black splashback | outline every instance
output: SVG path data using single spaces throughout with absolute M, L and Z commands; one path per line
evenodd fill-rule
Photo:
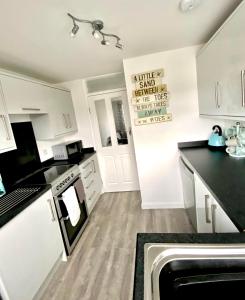
M 17 148 L 17 150 L 15 150 L 0 154 L 0 174 L 1 172 L 3 182 L 7 191 L 17 182 L 29 174 L 41 168 L 41 164 L 38 150 L 33 129 L 31 122 L 21 122 L 19 123 L 13 123 L 11 124 L 15 139 Z

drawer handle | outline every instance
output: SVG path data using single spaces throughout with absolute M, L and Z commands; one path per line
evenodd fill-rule
M 27 110 L 34 111 L 39 111 L 42 109 L 38 108 L 28 108 L 25 107 L 21 109 L 25 111 Z
M 209 216 L 208 201 L 210 197 L 209 195 L 205 195 L 205 211 L 206 223 L 209 224 L 211 223 L 211 221 L 209 217 Z
M 94 171 L 90 171 L 85 177 L 84 175 L 84 179 L 87 179 L 93 172 Z
M 91 163 L 91 161 L 84 166 L 81 168 L 86 169 Z
M 89 189 L 94 182 L 94 180 L 92 180 L 86 188 L 87 189 Z
M 96 193 L 96 191 L 93 191 L 92 195 L 90 196 L 88 200 L 91 201 L 93 197 Z

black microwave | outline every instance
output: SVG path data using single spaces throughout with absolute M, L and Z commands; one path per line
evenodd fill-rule
M 53 156 L 54 156 L 54 160 L 65 160 L 70 159 L 74 157 L 79 154 L 82 154 L 83 152 L 83 145 L 81 140 L 77 140 L 75 141 L 69 141 L 59 144 L 52 146 Z

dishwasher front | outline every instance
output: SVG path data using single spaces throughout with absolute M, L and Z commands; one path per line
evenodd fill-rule
M 186 210 L 186 212 L 189 218 L 191 223 L 196 231 L 197 231 L 197 218 L 196 214 L 195 193 L 194 172 L 189 168 L 181 156 L 180 158 L 180 166 L 182 182 L 183 192 L 184 205 Z

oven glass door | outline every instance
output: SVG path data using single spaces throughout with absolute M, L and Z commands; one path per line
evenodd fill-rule
M 78 222 L 75 226 L 72 226 L 69 217 L 66 207 L 62 199 L 62 194 L 59 198 L 59 205 L 61 213 L 60 224 L 61 222 L 62 234 L 65 241 L 66 247 L 66 249 L 69 254 L 74 247 L 74 243 L 78 242 L 78 238 L 81 234 L 81 231 L 83 231 L 83 228 L 88 218 L 88 216 L 86 204 L 85 199 L 85 195 L 82 182 L 80 178 L 78 178 L 73 184 L 74 188 L 75 188 L 81 213 L 80 218 Z

